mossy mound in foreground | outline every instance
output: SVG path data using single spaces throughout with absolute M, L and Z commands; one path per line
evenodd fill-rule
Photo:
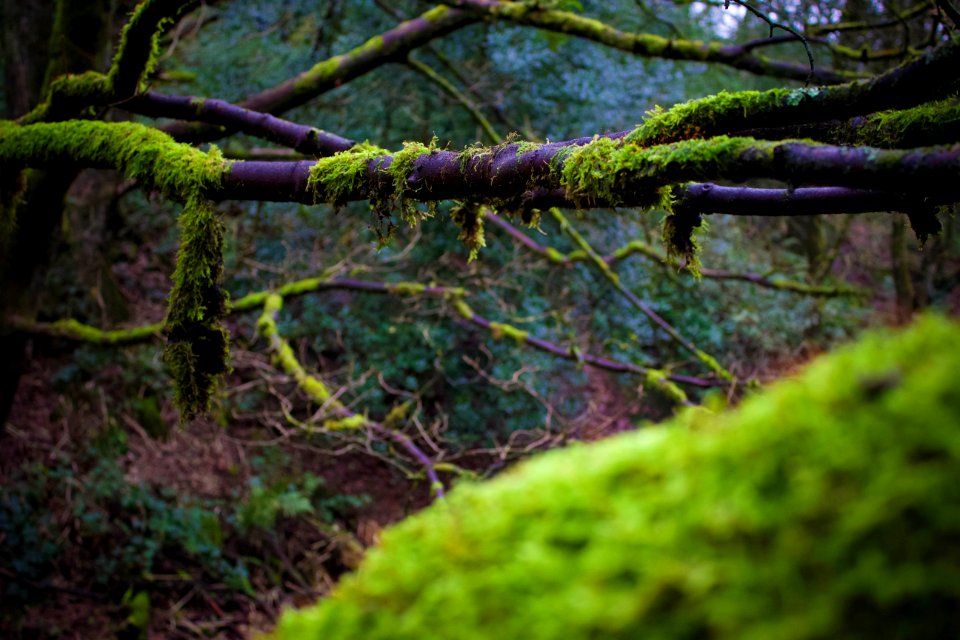
M 780 383 L 726 415 L 689 414 L 670 423 L 601 442 L 547 453 L 489 482 L 457 487 L 448 498 L 386 532 L 357 574 L 344 580 L 333 595 L 313 608 L 286 613 L 276 632 L 281 639 L 493 639 L 723 638 L 754 639 L 819 638 L 960 638 L 960 333 L 960 327 L 941 318 L 925 317 L 904 333 L 878 332 L 809 366 L 798 378 Z

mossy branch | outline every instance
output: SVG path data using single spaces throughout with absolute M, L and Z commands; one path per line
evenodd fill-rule
M 276 320 L 282 307 L 283 297 L 274 293 L 267 295 L 263 308 L 263 312 L 257 322 L 257 330 L 260 335 L 267 339 L 278 366 L 295 380 L 298 386 L 308 397 L 322 407 L 331 417 L 320 423 L 323 429 L 334 430 L 366 429 L 380 436 L 392 440 L 412 455 L 423 468 L 431 484 L 431 490 L 437 498 L 444 498 L 444 487 L 437 474 L 432 460 L 407 436 L 401 432 L 352 411 L 335 398 L 326 384 L 317 377 L 307 373 L 296 357 L 290 345 L 279 333 Z
M 728 271 L 701 267 L 700 272 L 701 277 L 707 279 L 730 280 L 742 281 L 762 287 L 788 292 L 819 297 L 855 296 L 867 296 L 870 292 L 857 288 L 846 286 L 813 285 L 788 279 L 772 278 L 758 274 Z M 541 244 L 533 240 L 506 220 L 489 209 L 485 209 L 485 219 L 504 231 L 515 241 L 554 264 L 563 265 L 591 261 L 586 251 L 580 250 L 563 253 L 551 246 Z M 608 255 L 601 256 L 602 260 L 612 266 L 618 262 L 636 254 L 642 255 L 667 270 L 672 276 L 673 270 L 665 254 L 644 241 L 636 239 L 618 248 Z
M 269 303 L 276 304 L 275 297 L 283 299 L 333 289 L 342 289 L 404 297 L 422 295 L 444 298 L 465 319 L 491 333 L 497 339 L 509 337 L 519 344 L 523 344 L 563 359 L 579 362 L 616 373 L 627 373 L 646 377 L 650 369 L 630 363 L 625 363 L 602 357 L 578 352 L 532 336 L 509 324 L 490 321 L 475 313 L 465 301 L 468 292 L 461 288 L 430 285 L 414 282 L 401 282 L 391 283 L 321 276 L 288 283 L 276 289 L 252 293 L 228 303 L 228 313 L 237 313 L 258 309 Z M 17 330 L 38 335 L 48 335 L 78 341 L 111 346 L 143 342 L 157 337 L 164 325 L 157 323 L 126 329 L 105 331 L 71 320 L 46 323 L 14 318 L 12 324 Z M 666 379 L 673 383 L 705 388 L 715 386 L 714 382 L 694 377 L 668 373 Z
M 121 32 L 120 41 L 109 70 L 105 75 L 91 70 L 83 74 L 62 76 L 51 81 L 45 101 L 19 120 L 24 124 L 66 120 L 87 115 L 90 109 L 105 106 L 134 96 L 144 85 L 145 80 L 153 70 L 159 53 L 159 41 L 165 30 L 198 2 L 194 0 L 145 0 L 138 4 Z
M 887 109 L 900 109 L 951 96 L 960 86 L 960 36 L 905 64 L 874 78 L 833 87 L 815 87 L 800 89 L 777 88 L 766 91 L 721 92 L 715 95 L 683 103 L 666 111 L 654 110 L 645 122 L 628 135 L 629 141 L 648 146 L 695 138 L 705 138 L 744 130 L 788 126 L 848 118 Z
M 477 21 L 474 16 L 439 5 L 368 40 L 351 50 L 318 63 L 294 77 L 243 100 L 239 106 L 250 110 L 278 115 L 313 99 L 377 68 L 403 58 L 411 51 L 435 39 L 446 35 Z M 163 129 L 180 140 L 197 142 L 217 140 L 231 134 L 234 130 L 217 126 L 176 123 Z
M 492 321 L 476 313 L 462 297 L 456 296 L 448 299 L 452 307 L 458 315 L 472 324 L 490 332 L 495 339 L 509 338 L 518 344 L 522 344 L 562 359 L 618 373 L 628 373 L 641 376 L 646 383 L 659 390 L 682 406 L 692 405 L 684 392 L 676 384 L 683 384 L 702 387 L 714 386 L 714 383 L 701 379 L 669 373 L 628 362 L 626 363 L 582 352 L 574 347 L 566 348 L 549 341 L 532 336 L 527 332 L 509 324 Z
M 225 310 L 225 297 L 220 288 L 222 273 L 223 227 L 205 192 L 218 186 L 231 167 L 215 147 L 206 153 L 176 142 L 163 133 L 138 124 L 70 121 L 22 126 L 0 121 L 0 162 L 28 166 L 61 160 L 89 166 L 112 167 L 169 197 L 184 202 L 180 218 L 181 238 L 165 324 L 168 341 L 165 358 L 173 374 L 177 404 L 184 418 L 189 419 L 207 408 L 218 376 L 228 369 L 228 334 L 220 322 Z
M 317 156 L 328 156 L 354 147 L 357 142 L 311 126 L 295 123 L 263 112 L 255 111 L 218 99 L 205 99 L 186 96 L 169 96 L 150 91 L 140 94 L 116 106 L 141 115 L 207 123 L 239 132 L 287 147 L 299 153 Z
M 716 359 L 703 351 L 686 338 L 647 303 L 643 301 L 632 291 L 626 287 L 607 261 L 602 258 L 582 235 L 571 224 L 559 209 L 553 207 L 548 211 L 561 229 L 587 256 L 587 262 L 599 272 L 629 304 L 642 313 L 681 347 L 693 355 L 723 380 L 733 382 L 734 378 Z
M 763 76 L 803 81 L 809 79 L 824 84 L 835 84 L 850 79 L 853 74 L 817 68 L 812 72 L 806 67 L 792 63 L 772 60 L 741 46 L 664 37 L 652 34 L 630 33 L 618 30 L 603 22 L 567 11 L 546 7 L 542 3 L 501 0 L 444 0 L 445 4 L 492 19 L 524 25 L 588 40 L 641 57 L 683 61 L 715 63 Z

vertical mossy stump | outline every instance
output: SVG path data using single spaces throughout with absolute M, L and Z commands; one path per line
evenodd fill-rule
M 745 401 L 738 409 L 721 415 L 694 409 L 668 423 L 590 445 L 578 445 L 541 455 L 489 482 L 460 484 L 443 504 L 434 505 L 384 533 L 380 546 L 370 551 L 358 573 L 343 580 L 331 596 L 311 608 L 285 613 L 275 633 L 277 638 L 503 639 L 670 638 L 703 637 L 744 639 L 860 637 L 943 638 L 960 635 L 960 407 L 959 364 L 960 325 L 929 315 L 904 332 L 879 331 L 810 365 L 805 372 Z

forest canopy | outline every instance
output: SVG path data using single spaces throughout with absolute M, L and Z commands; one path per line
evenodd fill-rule
M 749 2 L 502 0 L 327 2 L 46 0 L 2 3 L 4 88 L 0 137 L 0 482 L 0 588 L 5 596 L 0 625 L 27 632 L 74 626 L 92 603 L 108 628 L 188 636 L 269 627 L 283 604 L 323 596 L 378 538 L 380 529 L 445 496 L 454 485 L 486 480 L 517 461 L 550 449 L 639 429 L 672 416 L 723 409 L 874 324 L 906 323 L 919 308 L 957 314 L 960 259 L 955 217 L 960 197 L 960 11 L 953 0 L 910 2 Z

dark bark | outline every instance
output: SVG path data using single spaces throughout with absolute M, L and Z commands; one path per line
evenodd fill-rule
M 2 23 L 5 82 L 5 117 L 17 117 L 25 113 L 39 101 L 50 55 L 47 49 L 54 16 L 54 0 L 39 0 L 28 2 L 17 0 L 2 0 Z
M 217 99 L 201 99 L 192 97 L 163 95 L 153 92 L 146 92 L 116 106 L 141 115 L 202 122 L 235 132 L 251 135 L 292 149 L 300 153 L 323 156 L 350 149 L 356 142 L 316 128 L 287 121 L 267 113 L 252 110 Z

